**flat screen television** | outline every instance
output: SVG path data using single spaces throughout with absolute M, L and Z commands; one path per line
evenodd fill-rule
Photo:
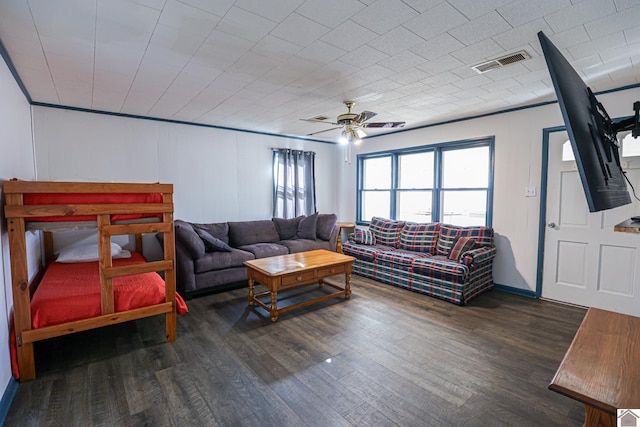
M 638 111 L 640 103 L 634 103 L 635 114 L 634 118 L 619 122 L 613 122 L 601 104 L 567 60 L 543 33 L 539 31 L 538 35 L 570 140 L 590 213 L 613 208 L 631 203 L 630 195 L 625 182 L 626 178 L 621 166 L 617 136 L 617 132 L 634 128 L 633 135 L 637 136 Z

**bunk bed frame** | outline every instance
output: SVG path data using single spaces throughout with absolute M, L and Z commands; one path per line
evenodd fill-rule
M 33 343 L 45 339 L 157 315 L 166 314 L 166 341 L 174 341 L 176 337 L 176 298 L 175 251 L 173 213 L 173 184 L 153 184 L 54 182 L 9 180 L 3 183 L 3 189 L 6 199 L 5 211 L 8 227 L 13 300 L 13 312 L 17 359 L 20 381 L 35 380 L 35 366 Z M 70 223 L 72 229 L 85 228 L 97 228 L 99 253 L 101 316 L 33 329 L 30 303 L 33 289 L 38 283 L 29 284 L 25 239 L 26 225 L 30 218 L 70 216 L 89 215 L 96 217 L 96 221 L 89 227 L 84 223 Z M 165 302 L 127 311 L 115 312 L 112 278 L 143 273 L 164 271 L 165 289 Z M 164 233 L 164 259 L 147 263 L 114 267 L 111 255 L 111 237 L 117 235 L 136 235 L 136 250 L 141 252 L 142 237 L 143 233 Z M 158 193 L 162 194 L 162 203 L 55 204 L 37 205 L 24 204 L 24 196 L 29 193 L 42 194 L 50 193 L 61 194 Z M 39 223 L 34 227 L 43 231 L 45 266 L 53 260 L 53 238 L 50 230 L 60 229 L 59 222 Z M 112 223 L 111 214 L 162 214 L 157 222 Z

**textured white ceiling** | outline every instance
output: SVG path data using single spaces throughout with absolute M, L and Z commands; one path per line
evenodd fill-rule
M 640 0 L 192 0 L 0 0 L 0 39 L 33 101 L 43 103 L 236 128 L 269 133 L 303 136 L 332 126 L 298 120 L 322 115 L 333 118 L 346 111 L 343 100 L 356 100 L 355 112 L 369 110 L 379 113 L 373 121 L 406 121 L 409 128 L 556 99 L 536 35 L 541 29 L 558 46 L 595 92 L 640 83 Z M 469 67 L 524 48 L 533 58 L 480 76 Z M 313 136 L 330 140 L 337 139 L 338 130 Z

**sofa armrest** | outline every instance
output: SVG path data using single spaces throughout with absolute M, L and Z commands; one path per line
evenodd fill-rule
M 340 227 L 336 224 L 335 224 L 332 230 L 331 235 L 329 241 L 329 247 L 330 247 L 332 251 L 336 251 L 337 247 L 337 241 L 338 235 L 340 231 Z
M 176 246 L 179 246 L 184 249 L 184 253 L 189 255 L 194 260 L 198 259 L 204 255 L 205 251 L 205 246 L 201 239 L 195 231 L 190 223 L 180 220 L 174 220 L 175 232 L 175 236 Z
M 478 248 L 465 252 L 461 255 L 460 262 L 470 267 L 476 265 L 483 264 L 488 262 L 492 262 L 495 257 L 496 253 L 496 246 L 485 246 Z

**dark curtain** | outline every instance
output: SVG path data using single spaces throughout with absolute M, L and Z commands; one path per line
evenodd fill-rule
M 316 212 L 315 181 L 315 152 L 285 149 L 274 149 L 273 156 L 274 189 L 273 208 L 273 217 L 282 218 L 292 218 L 302 215 L 310 215 Z

